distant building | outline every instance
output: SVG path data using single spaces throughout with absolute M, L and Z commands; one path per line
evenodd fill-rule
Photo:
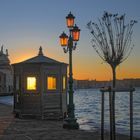
M 0 52 L 0 95 L 9 94 L 11 94 L 13 91 L 13 77 L 12 68 L 10 64 L 10 61 L 8 57 L 8 50 L 6 50 L 5 54 L 3 51 L 3 47 L 2 45 Z
M 109 81 L 96 81 L 96 79 L 94 80 L 76 80 L 76 82 L 74 82 L 75 86 L 74 85 L 75 89 L 84 89 L 95 88 L 99 88 L 109 86 L 111 85 L 111 82 Z
M 108 81 L 104 81 L 88 80 L 75 80 L 74 83 L 74 88 L 77 89 L 83 89 L 94 88 L 98 88 L 112 86 L 112 80 Z M 135 79 L 131 78 L 132 79 L 126 79 L 118 80 L 117 78 L 116 83 L 116 87 L 123 87 L 121 88 L 127 87 L 131 87 L 129 86 L 136 87 L 140 87 L 140 78 Z
M 136 87 L 140 87 L 140 78 L 132 79 L 133 78 L 129 79 L 123 79 L 123 80 L 125 84 L 126 85 Z
M 89 80 L 77 80 L 77 87 L 78 89 L 82 89 L 89 88 Z

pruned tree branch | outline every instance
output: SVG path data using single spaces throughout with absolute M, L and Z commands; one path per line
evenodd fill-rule
M 100 57 L 109 64 L 114 66 L 115 67 L 127 59 L 132 49 L 131 44 L 133 30 L 132 30 L 135 23 L 138 21 L 132 20 L 127 24 L 125 24 L 125 14 L 120 16 L 117 14 L 111 14 L 107 12 L 104 12 L 103 17 L 100 19 L 98 19 L 98 24 L 94 22 L 90 21 L 87 25 L 87 27 L 92 35 L 93 37 L 92 41 L 93 47 Z

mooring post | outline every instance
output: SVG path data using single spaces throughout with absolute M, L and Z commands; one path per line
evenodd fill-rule
M 101 140 L 104 140 L 104 91 L 100 91 L 102 92 L 102 97 L 101 110 Z
M 113 139 L 111 140 L 116 140 L 116 128 L 115 119 L 116 121 L 115 114 L 115 91 L 112 91 L 112 118 L 113 116 L 112 121 L 112 131 Z
M 114 136 L 113 138 L 113 107 L 112 103 L 113 105 L 112 98 L 112 91 L 111 87 L 108 88 L 109 96 L 109 103 L 110 117 L 110 140 L 113 140 Z
M 130 94 L 130 140 L 133 140 L 133 91 L 131 89 Z

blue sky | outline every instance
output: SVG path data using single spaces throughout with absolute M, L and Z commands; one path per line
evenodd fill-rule
M 104 11 L 107 11 L 113 13 L 126 14 L 127 21 L 133 19 L 137 20 L 139 22 L 134 27 L 133 41 L 131 42 L 136 45 L 133 51 L 127 61 L 122 64 L 118 69 L 119 77 L 131 77 L 131 75 L 138 75 L 135 77 L 140 77 L 140 66 L 134 63 L 140 58 L 139 54 L 140 52 L 140 43 L 139 39 L 140 35 L 140 23 L 139 25 L 140 17 L 140 0 L 68 0 L 7 0 L 0 0 L 0 44 L 4 44 L 4 47 L 8 49 L 9 51 L 11 63 L 21 61 L 37 54 L 40 44 L 43 48 L 44 54 L 48 56 L 61 61 L 68 62 L 68 54 L 64 54 L 60 46 L 59 41 L 59 36 L 63 31 L 68 32 L 66 25 L 65 18 L 70 10 L 76 17 L 75 21 L 81 30 L 81 37 L 78 43 L 77 50 L 73 52 L 73 62 L 75 75 L 76 78 L 80 78 L 80 76 L 86 78 L 92 78 L 94 79 L 99 77 L 101 73 L 111 73 L 111 71 L 106 64 L 101 64 L 102 60 L 98 56 L 93 49 L 90 42 L 91 38 L 90 34 L 86 27 L 87 22 L 91 20 L 95 21 L 102 16 Z M 110 79 L 111 75 L 107 77 L 103 76 L 103 79 Z M 123 76 L 123 72 L 127 72 L 127 74 Z M 85 70 L 85 64 L 87 68 Z M 99 71 L 99 73 L 95 72 Z M 104 71 L 101 70 L 104 69 Z

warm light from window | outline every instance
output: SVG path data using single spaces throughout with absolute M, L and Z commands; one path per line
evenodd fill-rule
M 66 78 L 67 77 L 63 76 L 63 90 L 67 89 L 66 88 Z
M 27 90 L 36 90 L 36 77 L 27 77 Z
M 47 78 L 48 90 L 56 90 L 56 77 L 51 76 Z

